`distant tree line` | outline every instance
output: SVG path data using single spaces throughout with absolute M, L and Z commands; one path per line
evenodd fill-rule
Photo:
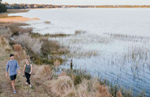
M 5 12 L 7 12 L 7 9 L 5 4 L 2 4 L 2 0 L 0 0 L 0 13 Z

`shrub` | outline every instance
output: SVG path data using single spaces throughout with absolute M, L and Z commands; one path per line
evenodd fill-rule
M 117 93 L 117 97 L 123 97 L 122 93 L 120 91 Z
M 6 37 L 7 38 L 11 36 L 11 32 L 9 28 L 1 27 L 0 25 L 0 36 Z
M 59 42 L 54 41 L 50 41 L 47 39 L 43 39 L 40 41 L 44 41 L 43 42 L 41 49 L 43 56 L 48 57 L 49 54 L 57 54 L 58 52 L 57 51 L 59 50 L 60 46 L 58 43 Z
M 52 22 L 48 21 L 45 21 L 46 24 L 50 24 Z
M 0 37 L 1 43 L 2 46 L 6 45 L 6 41 L 5 41 L 4 37 Z
M 23 33 L 25 34 L 22 34 L 17 37 L 15 37 L 15 42 L 22 45 L 23 47 L 28 48 L 26 49 L 30 51 L 31 50 L 36 54 L 40 54 L 41 50 L 41 48 L 42 42 L 41 42 L 37 39 L 32 39 L 29 35 L 28 33 Z
M 5 51 L 7 52 L 11 52 L 11 48 L 9 46 L 5 46 Z
M 39 66 L 33 65 L 33 70 L 34 78 L 36 78 L 42 81 L 44 81 L 48 80 L 52 77 L 52 73 L 51 68 L 49 65 L 43 65 Z
M 83 78 L 79 75 L 76 75 L 74 78 L 74 85 L 76 85 L 80 83 L 81 83 L 82 79 Z
M 22 53 L 22 49 L 21 45 L 17 44 L 16 44 L 12 47 L 14 47 L 14 50 L 20 54 Z
M 33 41 L 31 37 L 30 37 L 28 33 L 25 33 L 19 36 L 20 37 L 15 37 L 15 42 L 22 45 L 24 47 L 28 49 L 31 48 L 32 44 L 33 46 Z
M 63 97 L 63 95 L 68 94 L 69 91 L 70 93 L 70 90 L 74 90 L 74 86 L 73 82 L 70 77 L 66 76 L 60 76 L 60 78 L 59 76 L 57 80 L 53 80 L 51 84 L 50 85 L 51 89 L 54 94 L 56 94 L 56 96 Z
M 12 36 L 17 36 L 21 33 L 31 33 L 33 29 L 31 28 L 24 28 L 16 26 L 11 26 L 9 27 L 12 33 Z
M 87 32 L 81 30 L 77 30 L 76 32 L 75 30 L 75 35 L 79 34 L 83 34 Z

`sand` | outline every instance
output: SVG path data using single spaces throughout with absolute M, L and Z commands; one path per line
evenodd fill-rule
M 28 21 L 39 20 L 38 18 L 30 18 L 18 16 L 19 17 L 13 17 L 9 16 L 11 17 L 0 18 L 0 22 L 24 22 Z

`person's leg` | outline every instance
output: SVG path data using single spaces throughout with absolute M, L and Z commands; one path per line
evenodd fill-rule
M 10 76 L 12 88 L 13 88 L 14 93 L 16 93 L 15 87 L 15 83 L 16 75 L 11 75 L 13 76 Z
M 26 85 L 28 85 L 28 75 L 25 71 L 26 81 Z
M 31 73 L 30 75 L 29 73 L 29 83 L 31 88 L 33 88 L 30 82 Z
M 29 74 L 28 73 L 24 73 L 26 74 L 27 82 L 30 86 L 29 78 Z
M 11 82 L 13 90 L 14 92 L 15 90 L 15 81 L 14 80 L 12 81 Z
M 30 86 L 30 76 L 32 75 L 28 74 L 28 83 Z

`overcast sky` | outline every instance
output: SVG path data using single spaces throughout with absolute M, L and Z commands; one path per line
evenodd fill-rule
M 66 5 L 150 5 L 150 0 L 3 0 L 3 2 L 14 3 L 26 3 L 30 4 L 32 3 L 36 4 L 34 3 L 39 4 L 55 4 L 59 5 L 57 4 Z

